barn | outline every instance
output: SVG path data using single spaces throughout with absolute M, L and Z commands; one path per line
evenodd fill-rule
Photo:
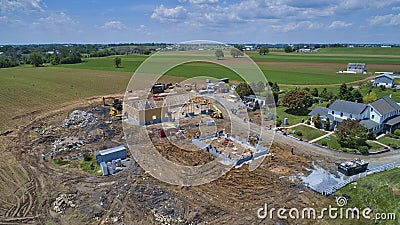
M 358 73 L 365 73 L 367 72 L 366 68 L 366 64 L 364 63 L 348 63 L 347 67 L 347 71 L 350 71 Z

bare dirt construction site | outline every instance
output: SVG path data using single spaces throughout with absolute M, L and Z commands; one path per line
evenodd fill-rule
M 0 213 L 0 224 L 183 224 L 293 224 L 292 219 L 280 220 L 274 214 L 274 218 L 258 219 L 257 210 L 267 204 L 269 208 L 292 207 L 321 207 L 331 200 L 308 190 L 295 175 L 308 174 L 306 168 L 312 168 L 312 159 L 299 155 L 292 155 L 290 151 L 273 146 L 271 150 L 275 157 L 266 157 L 264 161 L 255 171 L 250 172 L 246 165 L 232 170 L 219 179 L 204 185 L 189 187 L 174 186 L 157 180 L 145 172 L 133 160 L 120 172 L 111 176 L 100 176 L 82 171 L 77 161 L 82 160 L 83 153 L 92 153 L 99 150 L 124 144 L 124 137 L 121 122 L 110 117 L 107 108 L 102 105 L 100 98 L 91 98 L 78 102 L 74 102 L 62 108 L 26 120 L 17 131 L 1 137 L 2 148 L 7 149 L 1 159 L 0 174 L 0 186 L 2 190 Z M 173 146 L 164 145 L 164 154 L 179 163 L 192 165 L 201 164 L 212 159 L 212 155 L 196 152 L 177 153 Z M 69 161 L 67 165 L 57 165 L 48 157 L 51 151 L 54 158 Z M 307 220 L 296 220 L 296 224 L 310 224 Z M 47 154 L 46 161 L 41 158 L 42 152 Z

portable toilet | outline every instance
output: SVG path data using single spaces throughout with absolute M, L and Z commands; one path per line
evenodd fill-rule
M 105 162 L 101 162 L 100 165 L 101 171 L 103 176 L 107 176 L 109 173 L 108 174 L 108 169 L 106 163 Z
M 283 121 L 284 125 L 289 125 L 289 123 L 288 118 L 284 118 L 284 123 Z

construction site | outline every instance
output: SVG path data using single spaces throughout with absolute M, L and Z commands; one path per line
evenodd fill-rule
M 247 113 L 246 104 L 235 97 L 231 96 L 233 92 L 218 93 L 200 94 L 199 90 L 207 90 L 206 82 L 204 88 L 198 83 L 195 91 L 194 85 L 174 85 L 181 87 L 180 95 L 174 94 L 179 88 L 166 89 L 157 95 L 146 91 L 138 92 L 127 92 L 127 96 L 101 96 L 74 103 L 31 120 L 14 135 L 10 147 L 18 151 L 17 160 L 24 162 L 22 168 L 12 169 L 14 176 L 8 177 L 3 176 L 3 190 L 14 194 L 2 199 L 4 218 L 0 220 L 4 224 L 22 223 L 91 224 L 203 224 L 256 223 L 261 221 L 253 214 L 266 203 L 277 206 L 292 206 L 314 204 L 318 198 L 320 202 L 327 200 L 307 189 L 299 178 L 310 172 L 305 169 L 311 167 L 313 159 L 300 155 L 293 155 L 288 151 L 276 146 L 264 145 L 269 141 L 261 135 L 243 128 L 242 122 L 256 121 L 268 123 L 269 119 L 264 119 L 260 109 Z M 157 151 L 166 159 L 176 164 L 191 166 L 202 166 L 214 161 L 229 168 L 219 179 L 196 186 L 188 185 L 172 185 L 156 179 L 145 170 L 135 160 L 132 150 L 126 150 L 126 156 L 103 155 L 113 152 L 121 146 L 128 146 L 123 126 L 125 120 L 143 128 Z M 251 163 L 258 158 L 266 158 L 257 169 L 250 172 Z M 129 106 L 140 106 L 143 112 L 130 114 Z M 142 104 L 136 97 L 142 94 L 148 94 L 148 99 Z M 291 224 L 290 220 L 274 220 L 282 224 Z M 108 163 L 104 168 L 97 163 L 109 159 Z M 226 101 L 233 106 L 234 110 L 226 106 Z M 232 120 L 232 113 L 239 116 Z M 271 125 L 263 124 L 268 130 Z

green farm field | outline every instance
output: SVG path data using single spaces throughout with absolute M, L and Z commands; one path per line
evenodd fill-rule
M 0 69 L 0 95 L 3 100 L 0 122 L 0 132 L 11 129 L 17 125 L 18 119 L 25 115 L 44 110 L 53 109 L 60 104 L 93 96 L 98 96 L 119 93 L 123 93 L 132 74 L 148 56 L 130 55 L 122 57 L 122 63 L 121 68 L 114 68 L 114 57 L 92 58 L 85 58 L 83 63 L 57 66 L 47 65 L 43 67 L 35 68 L 29 65 L 24 65 L 14 68 Z M 269 81 L 277 82 L 283 87 L 290 84 L 292 89 L 298 85 L 313 85 L 321 91 L 323 86 L 334 92 L 338 88 L 329 85 L 347 82 L 355 82 L 367 78 L 369 75 L 337 75 L 336 71 L 345 68 L 347 62 L 366 62 L 358 59 L 368 59 L 373 65 L 377 65 L 379 70 L 383 71 L 398 67 L 399 57 L 390 54 L 380 53 L 379 57 L 374 54 L 373 58 L 366 49 L 364 55 L 355 57 L 350 55 L 346 57 L 326 55 L 319 53 L 313 55 L 301 54 L 287 54 L 280 52 L 273 52 L 265 56 L 260 56 L 254 53 L 250 55 L 258 64 Z M 178 66 L 168 71 L 166 79 L 171 82 L 178 81 L 188 77 L 197 76 L 214 76 L 218 78 L 228 77 L 232 80 L 239 80 L 238 76 L 232 71 L 219 65 L 206 63 L 191 63 Z M 389 94 L 388 90 L 377 92 L 378 97 Z M 232 60 L 231 56 L 225 56 L 226 60 Z M 394 93 L 393 97 L 397 99 L 399 95 Z M 393 48 L 387 51 L 399 50 Z M 349 50 L 349 55 L 353 53 Z

